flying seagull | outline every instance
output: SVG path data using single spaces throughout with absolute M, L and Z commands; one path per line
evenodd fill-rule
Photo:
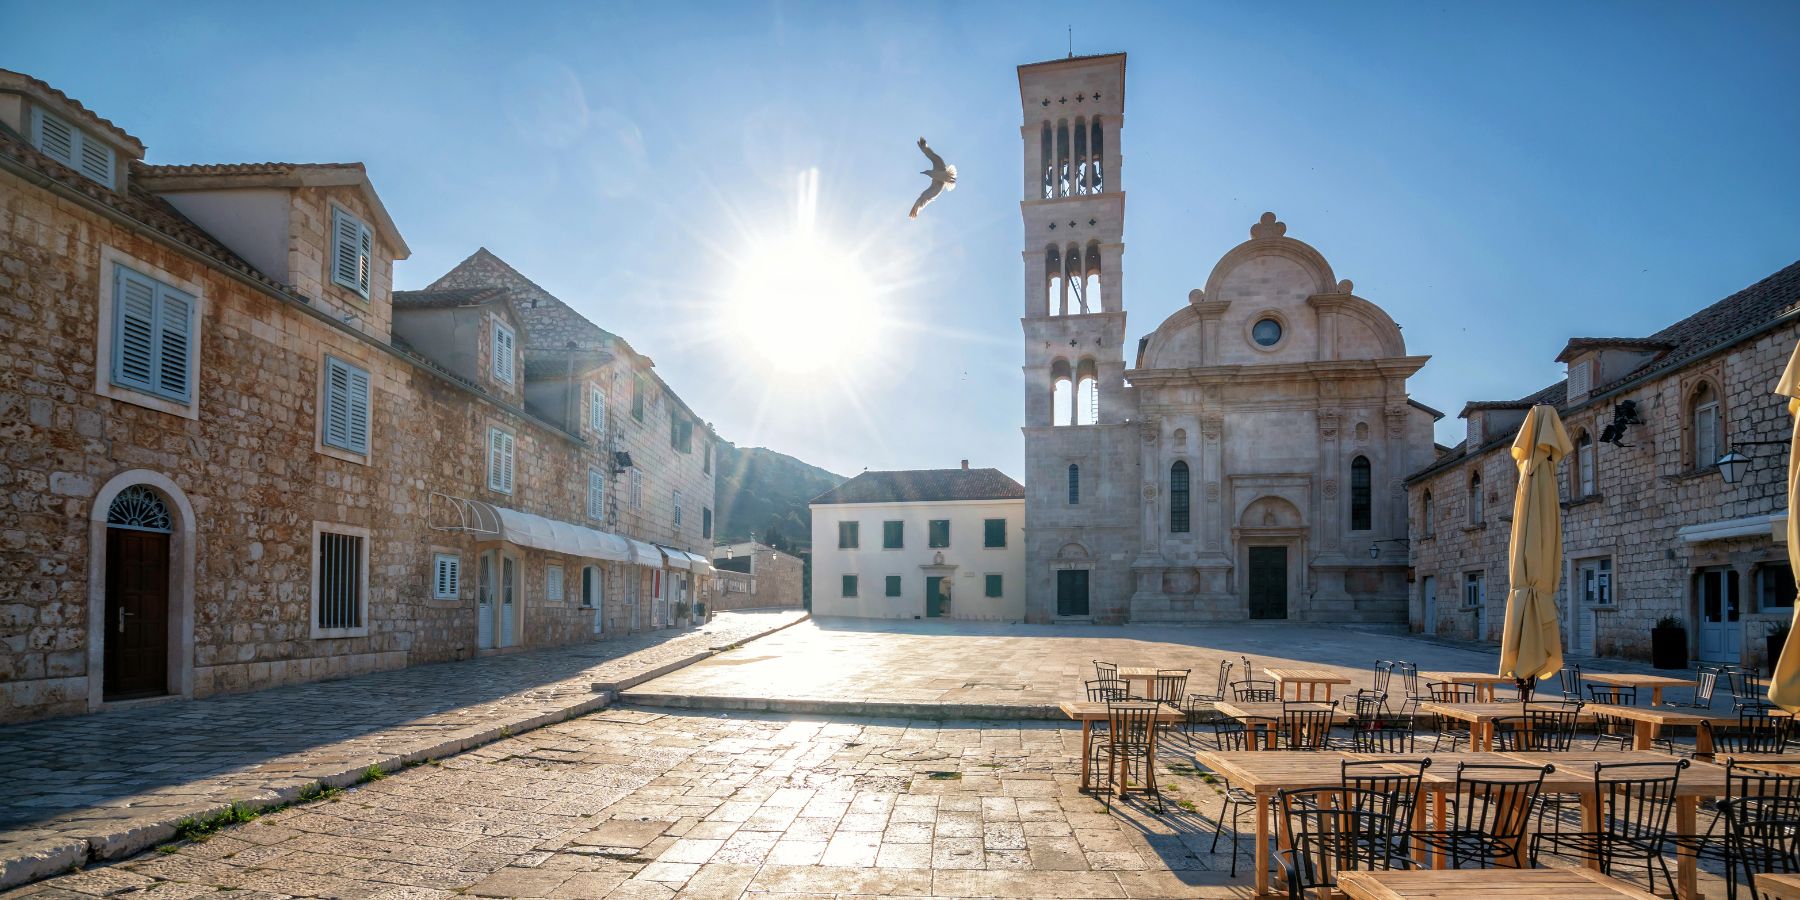
M 928 147 L 925 139 L 921 137 L 918 141 L 918 146 L 931 163 L 932 169 L 920 171 L 931 178 L 931 183 L 919 196 L 911 210 L 908 218 L 916 218 L 921 210 L 935 199 L 941 192 L 955 190 L 957 171 L 955 166 L 945 164 L 942 158 Z

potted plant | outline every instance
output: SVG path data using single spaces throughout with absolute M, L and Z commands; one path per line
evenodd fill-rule
M 689 617 L 691 610 L 690 604 L 686 601 L 677 601 L 674 608 L 675 618 L 679 621 L 686 621 Z
M 1765 639 L 1767 656 L 1769 668 L 1772 674 L 1779 659 L 1791 628 L 1790 621 L 1776 621 L 1771 623 L 1771 628 Z
M 1685 624 L 1681 619 L 1674 617 L 1664 617 L 1658 620 L 1651 633 L 1653 666 L 1658 669 L 1683 669 L 1687 667 L 1688 659 L 1688 640 Z

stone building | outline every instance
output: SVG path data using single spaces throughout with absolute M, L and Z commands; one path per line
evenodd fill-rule
M 1026 488 L 995 468 L 970 469 L 966 460 L 956 469 L 863 472 L 811 501 L 812 555 L 812 610 L 818 616 L 917 619 L 941 617 L 1018 622 L 1025 614 L 1024 545 L 1019 538 L 1024 521 Z
M 1567 367 L 1565 379 L 1516 401 L 1470 401 L 1460 413 L 1468 425 L 1465 440 L 1407 479 L 1414 583 L 1410 608 L 1414 631 L 1497 642 L 1508 591 L 1507 548 L 1517 471 L 1508 449 L 1529 406 L 1542 402 L 1558 409 L 1576 449 L 1560 468 L 1565 562 L 1558 599 L 1566 649 L 1573 655 L 1649 656 L 1651 628 L 1664 616 L 1685 622 L 1693 659 L 1766 665 L 1763 636 L 1791 618 L 1795 588 L 1784 545 L 1786 446 L 1792 424 L 1783 399 L 1771 393 L 1800 335 L 1800 262 L 1645 338 L 1571 338 L 1556 359 Z M 1737 482 L 1726 481 L 1717 461 L 1732 450 L 1750 460 Z
M 762 608 L 799 608 L 803 606 L 804 594 L 805 564 L 801 558 L 754 541 L 715 545 L 712 562 L 716 573 L 713 609 L 720 610 Z
M 621 340 L 536 336 L 559 305 L 514 283 L 461 294 L 392 291 L 392 265 L 410 252 L 361 164 L 149 165 L 141 141 L 43 82 L 0 70 L 0 330 L 11 352 L 0 373 L 0 720 L 16 720 L 168 698 L 200 696 L 629 633 L 674 619 L 683 582 L 709 570 L 712 435 Z
M 1286 235 L 1286 226 L 1266 213 L 1245 242 L 1225 253 L 1200 288 L 1137 345 L 1132 368 L 1126 369 L 1127 328 L 1123 297 L 1124 207 L 1120 170 L 1126 56 L 1112 54 L 1056 60 L 1019 67 L 1023 149 L 1026 600 L 1028 621 L 1175 622 L 1258 619 L 1401 621 L 1406 601 L 1404 476 L 1433 459 L 1432 424 L 1441 415 L 1409 399 L 1406 382 L 1427 360 L 1407 354 L 1398 326 L 1378 307 L 1355 294 L 1317 250 Z

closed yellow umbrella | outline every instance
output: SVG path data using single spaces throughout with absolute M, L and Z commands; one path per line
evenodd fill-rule
M 1518 679 L 1522 696 L 1528 694 L 1536 679 L 1556 673 L 1562 666 L 1561 641 L 1554 595 L 1561 575 L 1562 553 L 1559 498 L 1556 472 L 1557 464 L 1573 448 L 1556 410 L 1547 405 L 1532 406 L 1510 450 L 1519 470 L 1509 547 L 1509 591 L 1498 674 Z
M 1791 440 L 1787 478 L 1788 520 L 1786 525 L 1788 554 L 1791 566 L 1796 573 L 1800 573 L 1800 516 L 1796 516 L 1795 503 L 1796 491 L 1800 486 L 1800 467 L 1796 464 L 1800 457 L 1800 346 L 1797 346 L 1776 388 L 1776 393 L 1789 398 L 1788 409 L 1795 422 Z M 1772 672 L 1768 697 L 1773 703 L 1790 712 L 1800 711 L 1800 640 L 1790 635 Z

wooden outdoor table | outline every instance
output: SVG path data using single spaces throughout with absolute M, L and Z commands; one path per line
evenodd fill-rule
M 1420 681 L 1425 684 L 1440 682 L 1447 682 L 1470 685 L 1476 688 L 1476 701 L 1481 702 L 1495 702 L 1495 686 L 1516 686 L 1517 680 L 1511 676 L 1501 676 L 1489 673 L 1452 671 L 1433 671 L 1419 674 Z
M 1662 690 L 1667 687 L 1692 687 L 1696 684 L 1692 679 L 1653 675 L 1631 674 L 1588 673 L 1584 672 L 1581 678 L 1588 682 L 1620 688 L 1649 688 L 1651 692 L 1651 703 L 1654 705 L 1662 703 Z M 1614 703 L 1618 702 L 1618 691 L 1613 691 Z
M 1435 701 L 1422 701 L 1418 707 L 1418 712 L 1451 718 L 1470 723 L 1471 744 L 1478 751 L 1492 750 L 1493 723 L 1496 719 L 1522 715 L 1528 706 L 1517 701 L 1492 703 L 1451 703 Z M 1578 722 L 1594 722 L 1594 711 L 1584 709 L 1578 716 Z M 1537 704 L 1538 709 L 1558 708 L 1552 704 Z M 1604 710 L 1610 714 L 1614 708 L 1608 707 Z
M 1734 714 L 1723 714 L 1700 710 L 1628 706 L 1604 705 L 1595 710 L 1611 718 L 1631 720 L 1634 724 L 1634 750 L 1651 750 L 1654 741 L 1664 726 L 1683 726 L 1694 727 L 1696 731 L 1696 753 L 1709 756 L 1713 749 L 1708 732 L 1698 726 L 1703 722 L 1711 722 L 1715 725 L 1737 725 L 1738 717 Z
M 1323 685 L 1325 695 L 1323 699 L 1329 701 L 1332 697 L 1333 685 L 1351 685 L 1352 679 L 1331 670 L 1303 668 L 1284 668 L 1268 667 L 1263 671 L 1277 684 L 1277 698 L 1286 699 L 1286 686 L 1290 684 L 1294 687 L 1294 700 L 1318 700 L 1317 690 Z M 1301 698 L 1301 689 L 1304 685 L 1308 696 Z
M 1154 684 L 1157 673 L 1162 670 L 1152 667 L 1131 666 L 1119 668 L 1119 677 L 1127 682 L 1127 690 L 1133 698 L 1151 699 L 1153 695 Z M 1142 682 L 1143 686 L 1141 691 L 1137 690 L 1133 684 L 1137 682 Z
M 1553 897 L 1557 900 L 1654 900 L 1655 896 L 1626 883 L 1591 870 L 1580 868 L 1535 869 L 1349 871 L 1340 873 L 1338 879 L 1339 890 L 1354 900 L 1462 900 L 1469 897 Z
M 1713 761 L 1720 766 L 1730 761 L 1741 767 L 1751 767 L 1762 771 L 1785 775 L 1800 775 L 1800 753 L 1731 753 L 1727 754 L 1716 754 Z
M 1800 900 L 1800 875 L 1792 874 L 1768 873 L 1755 875 L 1755 888 L 1758 895 L 1778 900 Z
M 1081 790 L 1090 791 L 1090 781 L 1092 726 L 1093 722 L 1106 722 L 1109 718 L 1108 706 L 1105 702 L 1065 701 L 1058 705 L 1066 716 L 1081 723 L 1082 752 L 1081 757 Z M 1177 723 L 1186 721 L 1185 713 L 1167 704 L 1160 704 L 1155 718 L 1158 723 Z M 1154 765 L 1156 732 L 1160 729 L 1151 729 L 1151 764 Z M 1120 795 L 1123 795 L 1124 779 L 1120 778 L 1117 785 Z
M 1545 753 L 1513 753 L 1503 754 L 1534 765 L 1547 763 L 1558 767 L 1554 776 L 1546 778 L 1543 790 L 1547 793 L 1574 793 L 1580 796 L 1583 808 L 1584 828 L 1591 830 L 1597 827 L 1599 811 L 1593 785 L 1595 763 L 1677 762 L 1679 758 L 1652 751 L 1572 751 Z M 1680 772 L 1676 792 L 1674 834 L 1697 835 L 1698 804 L 1702 798 L 1725 796 L 1726 790 L 1726 774 L 1723 766 L 1691 760 L 1689 766 Z M 1676 880 L 1676 897 L 1682 900 L 1697 900 L 1697 858 L 1690 850 L 1679 850 Z M 1570 789 L 1570 783 L 1577 780 L 1585 781 L 1584 785 Z
M 1338 786 L 1341 782 L 1341 763 L 1349 755 L 1335 751 L 1279 752 L 1234 751 L 1199 751 L 1195 755 L 1198 762 L 1229 781 L 1232 787 L 1244 790 L 1255 798 L 1254 817 L 1254 879 L 1256 897 L 1270 895 L 1269 858 L 1269 841 L 1271 826 L 1271 801 L 1280 790 L 1324 786 Z
M 1214 711 L 1243 723 L 1250 732 L 1248 743 L 1251 750 L 1274 747 L 1274 729 L 1279 726 L 1285 707 L 1282 702 L 1247 702 L 1223 700 L 1214 703 Z M 1333 725 L 1346 724 L 1351 714 L 1338 707 L 1333 716 Z M 1330 708 L 1327 703 L 1310 704 L 1310 708 L 1323 709 Z

